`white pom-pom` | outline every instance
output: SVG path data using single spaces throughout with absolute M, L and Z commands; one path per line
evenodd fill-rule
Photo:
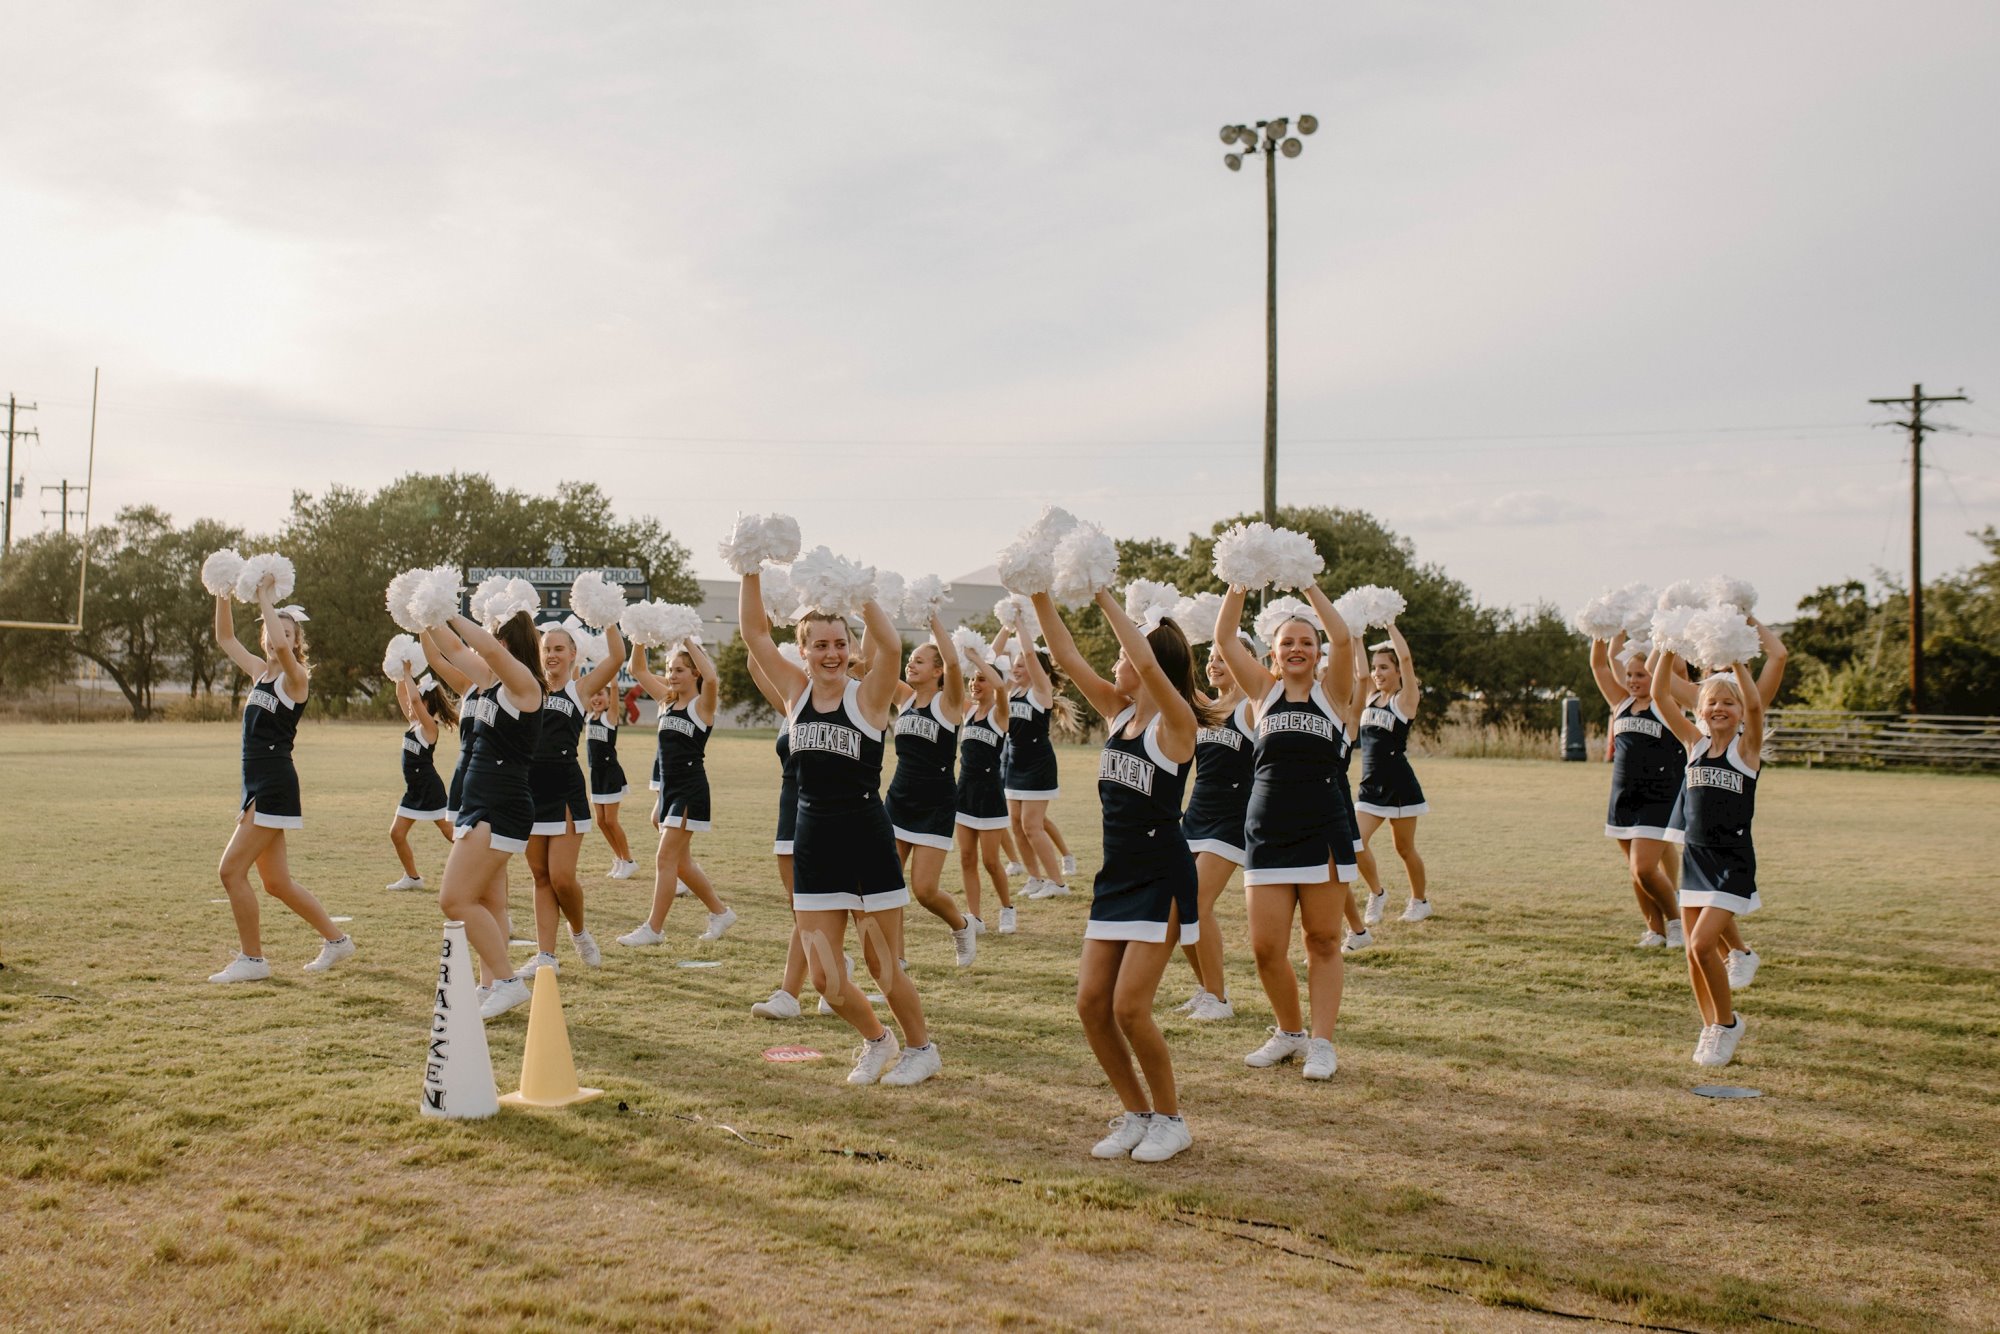
M 604 662 L 609 655 L 608 635 L 590 630 L 572 631 L 576 646 L 579 671 L 586 672 L 596 665 Z
M 788 641 L 778 645 L 779 654 L 785 661 L 805 671 L 805 665 L 802 653 L 798 646 L 795 642 Z
M 1318 615 L 1309 604 L 1295 597 L 1283 596 L 1269 600 L 1255 618 L 1254 627 L 1258 638 L 1268 645 L 1274 643 L 1277 629 L 1289 620 L 1299 619 L 1319 629 L 1320 624 Z
M 245 559 L 233 548 L 223 548 L 209 555 L 201 567 L 200 578 L 205 589 L 212 595 L 218 597 L 228 597 L 233 595 Z
M 1266 587 L 1270 581 L 1273 528 L 1261 522 L 1233 525 L 1219 536 L 1215 542 L 1213 573 L 1228 585 L 1254 591 Z
M 1708 602 L 1711 607 L 1733 606 L 1747 617 L 1754 609 L 1757 598 L 1757 590 L 1747 581 L 1716 575 L 1708 581 Z
M 1756 630 L 1738 608 L 1728 603 L 1717 607 L 1698 610 L 1690 617 L 1684 632 L 1694 651 L 1692 660 L 1706 670 L 1717 670 L 1751 660 L 1760 650 L 1760 640 Z
M 401 629 L 413 633 L 420 632 L 423 628 L 409 609 L 410 600 L 426 572 L 422 569 L 407 570 L 392 578 L 385 591 L 385 606 L 392 619 Z
M 952 631 L 951 641 L 960 661 L 962 672 L 968 677 L 978 674 L 981 666 L 992 661 L 991 648 L 985 638 L 976 631 L 961 624 Z
M 798 601 L 789 570 L 786 566 L 766 564 L 760 570 L 760 590 L 767 617 L 775 625 L 791 625 Z
M 670 603 L 661 603 L 656 627 L 665 637 L 655 642 L 662 644 L 676 644 L 689 640 L 700 642 L 702 623 L 698 609 L 684 604 Z
M 467 599 L 467 615 L 470 620 L 483 625 L 488 622 L 487 608 L 489 603 L 504 592 L 508 581 L 506 576 L 492 574 L 474 586 Z
M 995 605 L 994 614 L 1002 625 L 1012 630 L 1017 638 L 1032 642 L 1040 636 L 1040 625 L 1038 616 L 1031 602 L 1026 597 L 1001 598 Z
M 1023 595 L 1049 591 L 1054 575 L 1054 555 L 1057 545 L 1078 525 L 1075 517 L 1059 507 L 1050 506 L 998 555 L 997 566 L 1002 584 L 1011 592 Z
M 909 581 L 902 603 L 902 611 L 905 623 L 926 627 L 939 613 L 943 605 L 950 597 L 951 589 L 936 575 L 926 574 Z
M 792 561 L 791 572 L 799 615 L 814 611 L 835 616 L 860 619 L 863 607 L 875 594 L 875 570 L 834 554 L 822 544 Z
M 533 615 L 541 608 L 541 594 L 525 579 L 514 577 L 505 580 L 499 589 L 486 601 L 484 624 L 496 626 L 523 612 Z
M 1089 603 L 1101 589 L 1108 588 L 1115 579 L 1119 554 L 1115 543 L 1096 523 L 1081 523 L 1063 536 L 1054 549 L 1050 593 L 1059 603 L 1074 607 Z
M 615 623 L 627 604 L 623 587 L 612 583 L 597 571 L 586 571 L 575 578 L 570 591 L 570 606 L 589 627 L 599 629 Z
M 1636 660 L 1643 662 L 1652 653 L 1652 644 L 1644 639 L 1630 639 L 1618 655 L 1618 661 L 1623 664 Z
M 878 570 L 876 576 L 876 599 L 895 621 L 901 615 L 906 589 L 906 581 L 900 573 Z
M 718 544 L 719 554 L 738 576 L 755 571 L 764 563 L 787 564 L 797 556 L 800 545 L 800 529 L 795 519 L 786 515 L 737 514 L 731 533 Z
M 1222 595 L 1211 592 L 1204 592 L 1179 600 L 1170 614 L 1183 630 L 1191 645 L 1212 641 L 1223 601 Z
M 1137 625 L 1145 625 L 1150 617 L 1156 625 L 1159 619 L 1174 615 L 1176 609 L 1183 600 L 1174 585 L 1143 579 L 1135 579 L 1126 586 L 1123 597 L 1123 605 L 1127 616 Z
M 647 646 L 656 646 L 667 642 L 661 620 L 661 609 L 668 604 L 657 600 L 642 600 L 627 604 L 621 613 L 618 624 L 623 637 L 630 643 Z
M 447 565 L 420 571 L 406 606 L 409 615 L 424 630 L 443 624 L 460 610 L 460 583 L 458 569 Z
M 1652 588 L 1642 583 L 1635 583 L 1626 586 L 1613 595 L 1613 605 L 1621 611 L 1624 630 L 1630 639 L 1644 639 L 1649 636 L 1652 616 L 1656 608 L 1656 598 Z
M 1406 601 L 1401 593 L 1394 589 L 1368 584 L 1350 590 L 1335 601 L 1335 608 L 1352 633 L 1359 634 L 1372 626 L 1387 626 L 1393 624 L 1406 608 Z
M 1709 605 L 1708 590 L 1699 580 L 1680 580 L 1671 584 L 1659 594 L 1656 609 L 1687 607 L 1701 608 Z
M 412 679 L 421 674 L 427 659 L 421 646 L 410 634 L 399 634 L 392 637 L 386 648 L 382 667 L 383 675 L 393 681 L 407 676 Z
M 1016 629 L 1021 609 L 1025 605 L 1025 600 L 1012 596 L 1005 596 L 994 603 L 993 614 L 1000 625 L 1009 629 Z
M 1270 562 L 1268 573 L 1272 586 L 1281 589 L 1303 589 L 1314 582 L 1324 567 L 1324 560 L 1310 537 L 1305 533 L 1279 528 L 1273 530 L 1269 540 Z
M 1650 640 L 1656 647 L 1675 654 L 1688 661 L 1694 661 L 1697 654 L 1688 630 L 1690 620 L 1701 608 L 1681 605 L 1662 608 L 1656 611 L 1651 619 Z
M 292 560 L 278 553 L 260 553 L 246 558 L 240 568 L 235 588 L 237 600 L 253 604 L 259 601 L 261 584 L 268 575 L 273 581 L 272 595 L 273 602 L 283 602 L 294 592 L 296 576 Z
M 1616 595 L 1608 590 L 1584 604 L 1573 616 L 1572 623 L 1579 632 L 1596 641 L 1610 641 L 1624 628 L 1625 610 L 1616 600 Z

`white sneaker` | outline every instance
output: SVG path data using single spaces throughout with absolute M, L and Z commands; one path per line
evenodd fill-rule
M 413 877 L 405 874 L 397 880 L 386 885 L 385 889 L 395 891 L 421 889 L 425 886 L 421 876 Z
M 608 873 L 608 878 L 616 880 L 626 880 L 631 878 L 637 870 L 637 863 L 631 860 L 621 859 L 614 859 L 613 869 Z
M 649 923 L 642 921 L 634 930 L 617 938 L 617 943 L 630 947 L 648 947 L 660 945 L 665 939 L 663 933 L 652 928 Z
M 558 974 L 560 973 L 560 966 L 554 953 L 538 952 L 516 971 L 516 977 L 524 979 L 531 977 L 538 971 L 545 967 Z
M 975 936 L 985 935 L 988 930 L 982 919 L 969 913 L 965 914 L 968 924 L 972 927 Z
M 905 1048 L 898 1063 L 879 1079 L 882 1084 L 897 1087 L 914 1086 L 941 1072 L 941 1057 L 934 1041 L 921 1047 Z
M 818 1002 L 817 1013 L 822 1016 L 837 1016 L 837 1012 L 822 994 Z
M 601 950 L 588 931 L 576 931 L 572 929 L 570 934 L 572 944 L 581 962 L 590 967 L 595 968 L 603 966 Z
M 1010 879 L 1019 878 L 1025 874 L 1025 868 L 1022 863 L 1009 861 L 1004 865 L 1004 872 Z
M 1337 1070 L 1337 1056 L 1332 1040 L 1323 1038 L 1311 1038 L 1309 1044 L 1309 1049 L 1303 1070 L 1304 1079 L 1312 1080 L 1329 1080 Z
M 738 916 L 733 909 L 726 906 L 721 914 L 711 913 L 707 915 L 708 927 L 697 939 L 705 941 L 719 941 L 738 920 Z
M 1760 964 L 1760 957 L 1752 950 L 1731 950 L 1726 963 L 1727 979 L 1732 990 L 1747 988 L 1754 980 Z
M 958 967 L 966 967 L 974 962 L 977 952 L 977 930 L 972 919 L 968 919 L 967 926 L 950 932 L 955 947 L 955 962 Z
M 491 986 L 483 983 L 475 987 L 475 993 L 476 1001 L 482 1006 L 491 994 Z
M 493 983 L 488 994 L 481 1004 L 479 1012 L 482 1020 L 494 1018 L 530 1001 L 532 992 L 520 976 L 498 980 Z
M 1432 913 L 1432 907 L 1428 899 L 1412 899 L 1400 919 L 1404 922 L 1418 922 L 1427 919 Z
M 1666 947 L 1674 948 L 1685 948 L 1686 943 L 1683 923 L 1679 919 L 1669 922 L 1665 940 Z
M 1202 997 L 1206 995 L 1205 989 L 1198 984 L 1193 994 L 1185 1001 L 1173 1008 L 1175 1013 L 1191 1013 L 1198 1004 Z
M 1065 884 L 1045 879 L 1036 880 L 1031 879 L 1025 897 L 1037 900 L 1066 896 L 1070 893 L 1069 887 Z
M 356 954 L 356 947 L 350 935 L 344 935 L 337 940 L 324 942 L 321 950 L 314 960 L 303 965 L 304 972 L 312 973 L 324 972 Z
M 1715 1042 L 1718 1026 L 1712 1025 L 1703 1025 L 1691 1057 L 1692 1063 L 1701 1066 L 1709 1065 L 1708 1054 Z
M 1652 948 L 1663 947 L 1667 945 L 1667 937 L 1659 933 L 1648 929 L 1638 938 L 1637 944 L 1638 948 Z
M 999 918 L 998 933 L 1004 935 L 1015 934 L 1017 929 L 1016 910 L 1012 907 L 1002 907 Z
M 1189 1012 L 1190 1018 L 1199 1021 L 1211 1021 L 1232 1019 L 1234 1015 L 1233 1005 L 1225 998 L 1204 992 L 1196 1000 Z
M 1309 1047 L 1309 1036 L 1304 1033 L 1293 1034 L 1284 1032 L 1274 1025 L 1267 1028 L 1271 1036 L 1262 1046 L 1245 1057 L 1245 1065 L 1255 1068 L 1268 1068 L 1290 1060 L 1306 1053 Z
M 1073 854 L 1065 854 L 1061 857 L 1060 868 L 1061 874 L 1066 877 L 1077 874 L 1077 860 Z
M 872 1085 L 878 1082 L 883 1072 L 899 1055 L 900 1047 L 894 1032 L 886 1030 L 879 1040 L 864 1040 L 858 1053 L 857 1060 L 847 1079 L 848 1084 L 860 1086 Z
M 1358 933 L 1350 932 L 1346 937 L 1342 946 L 1342 953 L 1347 954 L 1357 953 L 1372 946 L 1375 942 L 1371 932 L 1365 929 Z
M 818 1002 L 817 1013 L 822 1016 L 837 1016 L 837 1012 L 822 993 Z M 854 968 L 851 956 L 843 955 L 844 969 L 844 975 L 848 986 L 854 986 Z
M 1134 1161 L 1149 1162 L 1162 1162 L 1172 1158 L 1192 1145 L 1191 1134 L 1182 1118 L 1156 1114 L 1150 1120 L 1145 1138 L 1132 1151 L 1130 1156 Z
M 770 1020 L 787 1020 L 801 1018 L 802 1012 L 798 999 L 781 988 L 773 993 L 769 999 L 753 1004 L 750 1011 L 754 1016 Z
M 1739 1011 L 1734 1016 L 1734 1023 L 1730 1026 L 1716 1026 L 1714 1039 L 1703 1064 L 1710 1067 L 1721 1067 L 1729 1065 L 1747 1028 L 1747 1022 Z
M 262 958 L 253 959 L 240 953 L 222 970 L 207 978 L 211 983 L 224 984 L 268 979 L 270 975 L 268 963 Z
M 1129 1157 L 1135 1148 L 1145 1139 L 1153 1117 L 1151 1113 L 1137 1113 L 1128 1111 L 1108 1123 L 1111 1133 L 1093 1147 L 1091 1156 L 1101 1159 L 1113 1159 Z
M 1365 926 L 1371 926 L 1382 922 L 1387 900 L 1386 891 L 1370 893 L 1364 906 L 1363 920 Z
M 686 897 L 691 895 L 692 891 L 688 885 L 684 882 L 677 880 L 676 887 L 676 897 Z

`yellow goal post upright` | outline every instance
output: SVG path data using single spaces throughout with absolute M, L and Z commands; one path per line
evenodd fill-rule
M 81 554 L 76 613 L 72 622 L 39 622 L 0 620 L 0 629 L 35 630 L 76 633 L 82 631 L 86 596 L 89 562 L 89 539 L 91 531 L 91 510 L 94 499 L 94 460 L 98 397 L 101 368 L 94 368 L 85 493 L 84 521 L 80 549 Z

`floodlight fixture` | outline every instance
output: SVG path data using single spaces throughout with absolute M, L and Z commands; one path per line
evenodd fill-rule
M 1318 122 L 1316 117 L 1310 114 L 1302 114 L 1298 117 L 1297 128 L 1302 135 L 1312 135 L 1318 127 Z
M 1240 171 L 1242 164 L 1242 158 L 1240 154 L 1234 153 L 1227 153 L 1224 158 L 1225 164 L 1230 171 Z
M 1295 158 L 1302 152 L 1303 144 L 1297 137 L 1289 137 L 1282 142 L 1281 151 L 1286 158 Z

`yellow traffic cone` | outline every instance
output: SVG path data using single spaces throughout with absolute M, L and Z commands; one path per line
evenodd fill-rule
M 545 966 L 535 971 L 520 1089 L 498 1099 L 503 1104 L 520 1107 L 561 1107 L 602 1096 L 603 1089 L 579 1088 L 562 1010 L 555 968 Z

